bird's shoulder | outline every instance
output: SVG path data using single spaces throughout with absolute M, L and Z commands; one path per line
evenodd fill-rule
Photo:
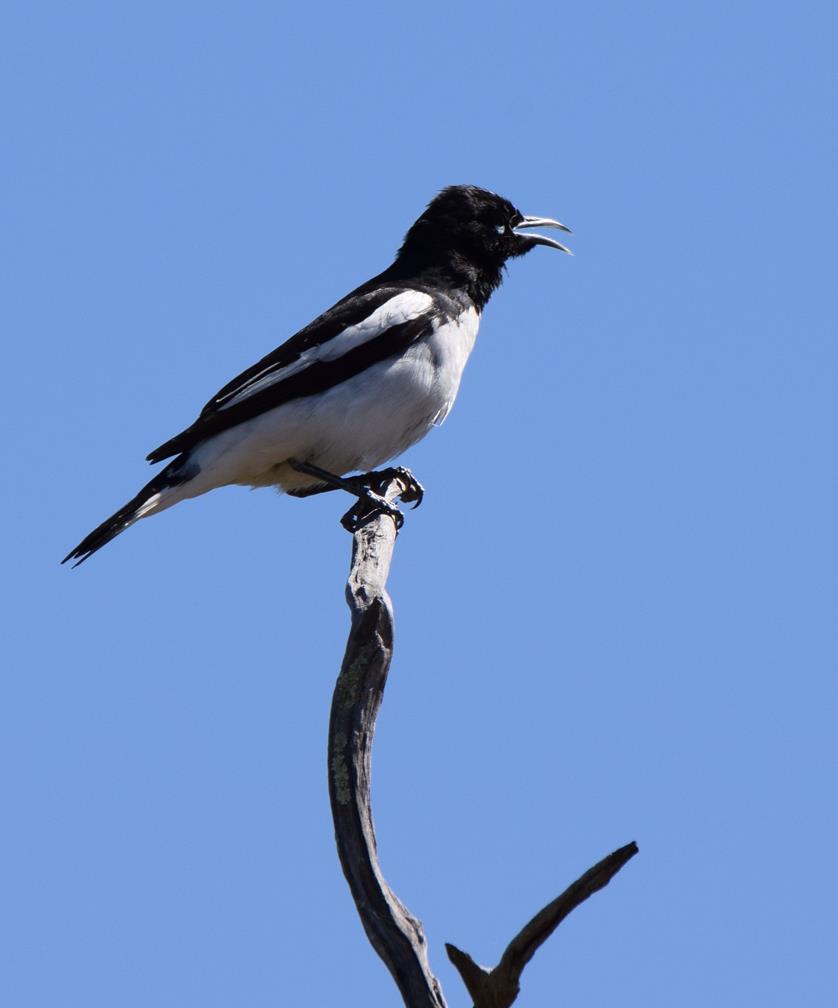
M 445 294 L 426 285 L 409 285 L 393 283 L 375 284 L 371 282 L 350 293 L 287 340 L 230 381 L 211 398 L 202 409 L 201 416 L 207 416 L 260 389 L 299 372 L 320 361 L 333 360 L 372 341 L 394 339 L 403 327 L 420 319 L 430 321 L 440 316 L 446 316 L 457 307 Z

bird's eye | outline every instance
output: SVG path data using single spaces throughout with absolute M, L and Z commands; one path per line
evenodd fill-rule
M 495 228 L 496 234 L 501 235 L 505 233 L 507 229 L 506 225 L 498 224 Z

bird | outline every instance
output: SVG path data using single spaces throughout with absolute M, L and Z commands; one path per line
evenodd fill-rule
M 378 511 L 392 514 L 398 529 L 403 518 L 397 506 L 382 496 L 383 480 L 397 474 L 404 489 L 400 499 L 419 505 L 423 491 L 408 469 L 373 470 L 398 456 L 446 419 L 458 392 L 464 367 L 473 349 L 482 312 L 501 282 L 506 262 L 543 245 L 573 255 L 564 244 L 530 229 L 571 230 L 553 218 L 523 215 L 509 200 L 475 185 L 452 185 L 440 190 L 408 230 L 391 266 L 342 298 L 289 339 L 217 391 L 192 424 L 147 455 L 150 464 L 172 459 L 128 502 L 82 540 L 63 560 L 77 566 L 137 521 L 223 485 L 269 486 L 299 498 L 334 489 L 348 490 L 357 500 L 342 521 L 350 531 Z

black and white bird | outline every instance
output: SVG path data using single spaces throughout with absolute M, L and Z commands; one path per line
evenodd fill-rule
M 455 401 L 464 367 L 475 343 L 481 313 L 501 280 L 504 263 L 542 244 L 569 253 L 564 244 L 529 230 L 536 227 L 570 230 L 553 219 L 522 215 L 508 200 L 478 187 L 459 185 L 442 190 L 410 228 L 391 266 L 350 293 L 296 334 L 222 388 L 204 407 L 195 423 L 147 455 L 151 464 L 174 457 L 134 498 L 92 532 L 64 559 L 80 563 L 138 520 L 223 485 L 271 486 L 300 497 L 334 488 L 349 490 L 360 502 L 346 517 L 350 524 L 369 511 L 386 510 L 401 522 L 399 510 L 378 495 L 375 479 L 345 474 L 372 470 L 402 453 L 445 419 Z M 401 499 L 420 501 L 421 489 L 404 469 L 406 490 Z

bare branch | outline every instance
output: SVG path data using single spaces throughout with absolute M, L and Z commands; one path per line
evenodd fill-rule
M 385 587 L 397 531 L 392 517 L 378 514 L 354 534 L 352 560 L 346 595 L 351 612 L 351 627 L 344 659 L 334 692 L 330 719 L 328 763 L 330 797 L 340 861 L 368 938 L 392 974 L 408 1008 L 446 1008 L 442 991 L 428 964 L 427 945 L 422 926 L 399 901 L 383 877 L 378 861 L 370 801 L 372 740 L 392 654 L 393 626 L 391 605 Z M 388 500 L 394 500 L 404 487 L 397 479 L 392 481 L 385 494 Z
M 394 978 L 407 1008 L 446 1008 L 442 990 L 430 968 L 423 926 L 396 897 L 384 878 L 379 865 L 370 802 L 372 741 L 392 655 L 393 623 L 391 604 L 385 588 L 396 537 L 395 524 L 391 516 L 379 513 L 354 532 L 351 568 L 347 586 L 347 598 L 351 613 L 350 636 L 332 700 L 328 757 L 329 791 L 339 857 L 366 934 Z M 476 1008 L 509 1008 L 518 995 L 521 973 L 536 951 L 569 913 L 602 887 L 638 852 L 633 842 L 604 858 L 537 914 L 513 937 L 496 968 L 488 971 L 452 944 L 445 945 L 450 959 L 459 972 Z M 387 472 L 380 490 L 390 502 L 411 492 L 406 483 Z
M 524 968 L 538 949 L 569 914 L 594 893 L 603 888 L 620 869 L 639 851 L 636 842 L 631 842 L 606 857 L 586 872 L 554 900 L 533 917 L 510 942 L 495 969 L 487 970 L 477 965 L 469 955 L 451 944 L 446 944 L 447 955 L 460 974 L 474 1002 L 475 1008 L 506 1008 L 514 1002 L 520 990 L 520 977 Z

